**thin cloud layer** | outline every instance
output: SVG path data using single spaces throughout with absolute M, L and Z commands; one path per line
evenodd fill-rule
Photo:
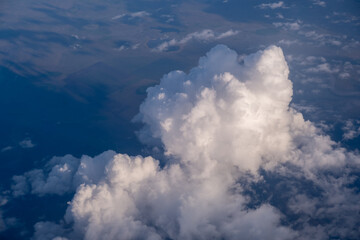
M 174 71 L 164 76 L 159 85 L 149 88 L 147 97 L 141 106 L 137 119 L 145 124 L 139 135 L 143 143 L 159 143 L 168 161 L 162 168 L 159 161 L 152 157 L 130 156 L 109 151 L 93 158 L 87 156 L 77 159 L 69 155 L 61 158 L 53 158 L 44 170 L 34 170 L 14 178 L 13 195 L 18 196 L 29 192 L 40 195 L 74 193 L 62 223 L 40 222 L 35 225 L 35 239 L 51 239 L 58 237 L 74 239 L 240 239 L 295 239 L 328 239 L 332 237 L 347 238 L 358 238 L 359 216 L 359 194 L 354 184 L 359 174 L 359 156 L 340 147 L 311 123 L 304 120 L 301 114 L 289 106 L 293 94 L 292 83 L 288 78 L 289 70 L 281 49 L 273 46 L 246 57 L 239 63 L 239 54 L 220 44 L 199 60 L 199 64 L 187 74 L 181 71 Z

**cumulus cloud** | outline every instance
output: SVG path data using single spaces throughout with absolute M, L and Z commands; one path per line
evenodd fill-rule
M 19 142 L 20 147 L 25 148 L 32 148 L 36 146 L 32 141 L 30 138 L 27 138 Z
M 92 158 L 85 155 L 79 159 L 69 156 L 53 158 L 43 170 L 37 169 L 14 178 L 13 196 L 29 193 L 41 195 L 48 193 L 59 194 L 74 191 L 74 196 L 70 203 L 63 220 L 58 223 L 40 222 L 35 225 L 35 239 L 65 238 L 70 239 L 240 239 L 298 239 L 358 238 L 359 195 L 354 184 L 359 174 L 359 156 L 340 147 L 289 105 L 293 95 L 292 84 L 288 78 L 289 70 L 281 49 L 273 46 L 243 58 L 225 46 L 219 44 L 199 60 L 199 64 L 187 74 L 181 71 L 173 71 L 163 77 L 158 85 L 147 89 L 147 97 L 141 106 L 137 120 L 144 123 L 144 128 L 137 134 L 144 143 L 158 144 L 164 151 L 166 162 L 161 165 L 154 157 L 130 156 L 109 151 Z
M 282 1 L 278 1 L 280 2 L 268 3 L 263 3 L 258 6 L 259 8 L 264 9 L 268 8 L 273 9 L 282 8 L 286 8 L 284 2 Z
M 110 161 L 105 171 L 106 179 L 95 185 L 81 185 L 71 203 L 66 216 L 67 221 L 74 222 L 74 230 L 88 239 L 97 239 L 101 238 L 112 239 L 189 239 L 198 238 L 202 239 L 215 238 L 222 238 L 233 239 L 241 233 L 251 239 L 262 238 L 270 234 L 271 239 L 293 237 L 293 232 L 288 228 L 279 226 L 280 217 L 277 211 L 269 205 L 264 205 L 252 211 L 242 210 L 245 200 L 240 194 L 228 194 L 227 184 L 222 182 L 223 177 L 219 176 L 203 179 L 199 176 L 193 176 L 178 164 L 172 165 L 164 169 L 160 169 L 158 162 L 152 158 L 134 157 L 118 154 Z
M 12 193 L 15 197 L 24 195 L 28 193 L 36 194 L 41 196 L 47 194 L 53 194 L 62 195 L 74 191 L 77 187 L 79 185 L 83 183 L 89 183 L 98 182 L 102 175 L 106 162 L 116 154 L 112 151 L 107 151 L 93 158 L 85 155 L 79 159 L 69 155 L 62 157 L 53 157 L 46 165 L 43 169 L 35 169 L 25 173 L 24 175 L 18 175 L 13 177 Z
M 344 133 L 343 134 L 343 139 L 346 140 L 350 140 L 355 138 L 359 136 L 360 134 L 360 121 L 356 120 L 357 121 L 347 120 L 345 123 L 345 124 L 342 129 Z
M 212 41 L 221 39 L 233 36 L 239 33 L 239 31 L 229 30 L 225 32 L 218 34 L 214 32 L 215 31 L 208 29 L 207 29 L 200 31 L 191 33 L 187 35 L 183 38 L 179 40 L 173 39 L 164 42 L 157 46 L 154 50 L 156 51 L 160 51 L 160 52 L 168 50 L 170 47 L 184 45 L 190 41 L 192 40 L 203 41 Z

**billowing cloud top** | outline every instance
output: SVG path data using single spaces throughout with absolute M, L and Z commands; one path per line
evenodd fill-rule
M 137 118 L 145 124 L 139 135 L 145 143 L 161 143 L 168 161 L 163 168 L 153 157 L 130 156 L 109 151 L 94 158 L 85 156 L 79 159 L 68 156 L 53 159 L 48 165 L 49 171 L 35 170 L 15 177 L 14 195 L 21 195 L 29 191 L 35 194 L 76 192 L 66 212 L 64 224 L 40 222 L 35 225 L 35 239 L 49 239 L 43 236 L 93 239 L 307 239 L 311 236 L 320 239 L 327 239 L 332 236 L 345 237 L 357 237 L 359 195 L 349 187 L 354 179 L 349 172 L 359 169 L 359 157 L 338 147 L 328 136 L 324 136 L 309 122 L 304 121 L 302 115 L 289 107 L 292 96 L 292 83 L 288 78 L 289 70 L 281 49 L 273 46 L 246 57 L 242 64 L 236 52 L 220 44 L 199 60 L 199 65 L 187 74 L 181 71 L 175 71 L 164 76 L 159 85 L 148 89 L 148 95 L 141 107 Z M 271 188 L 276 181 L 270 182 L 269 175 L 281 183 L 277 188 Z M 286 226 L 281 224 L 282 217 L 287 222 Z
M 249 169 L 255 172 L 266 157 L 281 160 L 290 142 L 289 132 L 287 128 L 291 119 L 287 108 L 292 96 L 292 85 L 288 78 L 288 68 L 280 48 L 271 47 L 262 52 L 250 56 L 245 59 L 244 65 L 240 65 L 237 60 L 237 54 L 223 45 L 219 45 L 211 50 L 206 57 L 201 58 L 198 67 L 191 70 L 188 75 L 180 71 L 171 72 L 163 78 L 159 85 L 148 90 L 148 97 L 140 108 L 140 114 L 152 133 L 142 132 L 145 134 L 161 138 L 168 154 L 177 156 L 182 162 L 191 164 L 192 169 L 204 170 L 208 167 L 227 163 L 245 170 Z
M 243 64 L 239 64 L 237 54 L 223 45 L 219 45 L 211 50 L 206 56 L 200 59 L 199 66 L 191 70 L 188 75 L 180 71 L 174 71 L 165 76 L 159 85 L 148 90 L 148 97 L 140 108 L 140 115 L 146 124 L 145 128 L 141 133 L 141 138 L 145 141 L 153 141 L 148 136 L 160 138 L 168 154 L 178 157 L 182 162 L 191 164 L 192 169 L 203 169 L 209 166 L 228 163 L 241 169 L 256 172 L 259 167 L 267 163 L 273 165 L 282 161 L 291 161 L 296 164 L 302 164 L 306 160 L 294 155 L 298 146 L 304 144 L 301 139 L 308 138 L 309 142 L 317 140 L 316 130 L 311 124 L 304 121 L 302 116 L 289 107 L 292 95 L 292 83 L 288 78 L 289 70 L 281 49 L 273 46 L 245 58 Z M 329 160 L 322 162 L 308 162 L 309 165 L 337 164 Z M 322 141 L 327 141 L 325 145 L 332 146 L 331 141 L 325 137 Z

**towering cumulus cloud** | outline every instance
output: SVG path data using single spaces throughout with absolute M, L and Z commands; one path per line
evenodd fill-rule
M 137 119 L 144 123 L 144 127 L 139 133 L 140 139 L 146 143 L 159 144 L 164 151 L 167 162 L 162 166 L 152 157 L 133 157 L 108 151 L 94 158 L 85 156 L 79 159 L 68 156 L 53 159 L 47 166 L 48 171 L 36 170 L 14 177 L 13 195 L 22 195 L 28 192 L 41 195 L 49 193 L 62 194 L 66 192 L 76 192 L 61 223 L 40 222 L 35 225 L 35 239 L 51 239 L 58 237 L 73 239 L 258 239 L 304 239 L 359 238 L 359 191 L 356 184 L 359 174 L 359 156 L 340 147 L 303 118 L 301 114 L 289 107 L 292 96 L 292 83 L 288 78 L 289 70 L 281 49 L 274 46 L 246 57 L 243 62 L 239 62 L 237 53 L 220 44 L 210 51 L 189 74 L 179 71 L 172 72 L 163 77 L 159 85 L 148 89 L 148 95 L 141 107 Z
M 198 67 L 193 69 L 188 75 L 179 71 L 172 72 L 165 76 L 159 85 L 148 90 L 148 99 L 141 105 L 140 112 L 147 129 L 142 133 L 149 136 L 161 138 L 167 153 L 179 158 L 181 162 L 189 166 L 194 175 L 208 177 L 216 172 L 223 176 L 229 174 L 232 168 L 256 172 L 260 165 L 268 161 L 281 161 L 288 152 L 291 139 L 289 125 L 293 115 L 287 110 L 292 94 L 292 85 L 288 78 L 288 68 L 280 48 L 272 47 L 264 51 L 250 56 L 245 59 L 244 65 L 240 65 L 237 60 L 237 54 L 224 46 L 220 45 L 211 50 L 206 57 L 201 58 Z M 221 173 L 219 168 L 224 168 Z

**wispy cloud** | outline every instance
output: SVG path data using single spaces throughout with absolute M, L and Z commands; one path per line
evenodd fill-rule
M 343 132 L 344 131 L 343 135 L 343 139 L 346 140 L 350 140 L 355 138 L 359 136 L 360 134 L 360 121 L 358 120 L 347 120 L 342 128 Z
M 187 35 L 183 38 L 179 40 L 175 39 L 172 39 L 164 42 L 157 46 L 154 50 L 159 52 L 168 50 L 171 47 L 175 46 L 184 45 L 189 42 L 193 40 L 202 41 L 212 41 L 230 37 L 238 34 L 239 32 L 240 31 L 229 30 L 225 32 L 221 33 L 216 33 L 212 30 L 208 29 L 207 29 L 200 31 L 191 33 Z
M 326 2 L 325 1 L 317 0 L 313 0 L 313 5 L 317 5 L 322 7 L 326 7 Z
M 321 33 L 315 30 L 301 30 L 297 32 L 300 33 L 298 34 L 305 36 L 308 40 L 312 40 L 315 43 L 319 45 L 324 45 L 337 46 L 339 47 L 343 45 L 344 44 L 343 41 L 347 39 L 343 37 L 345 36 L 341 36 L 333 35 L 325 33 Z
M 351 23 L 356 25 L 360 25 L 359 20 L 359 16 L 355 16 L 345 12 L 335 12 L 337 11 L 333 12 L 332 16 L 327 16 L 328 19 L 331 19 L 332 22 L 337 24 L 342 23 Z
M 4 152 L 12 150 L 14 147 L 10 146 L 5 146 L 7 147 L 3 147 L 1 150 L 1 152 Z
M 280 27 L 286 30 L 291 30 L 295 31 L 300 29 L 301 27 L 302 22 L 299 20 L 298 20 L 294 22 L 277 22 L 273 23 L 274 26 L 280 28 Z
M 302 44 L 297 40 L 289 40 L 283 39 L 278 42 L 279 45 L 283 45 L 290 46 L 296 44 Z
M 328 63 L 323 63 L 313 67 L 311 67 L 306 70 L 307 72 L 316 73 L 321 73 L 319 72 L 326 73 L 330 73 L 330 74 L 339 72 L 339 69 L 336 67 L 332 66 Z
M 286 7 L 283 1 L 278 1 L 280 2 L 268 3 L 263 3 L 257 6 L 260 8 L 263 9 L 269 8 L 270 9 L 285 8 L 286 8 Z
M 117 15 L 113 17 L 112 16 L 112 20 L 120 19 L 125 17 L 136 18 L 141 18 L 145 17 L 150 16 L 150 13 L 149 13 L 145 11 L 138 11 L 140 12 L 126 13 Z
M 32 148 L 36 146 L 32 141 L 30 138 L 27 138 L 19 142 L 20 147 L 25 148 Z

